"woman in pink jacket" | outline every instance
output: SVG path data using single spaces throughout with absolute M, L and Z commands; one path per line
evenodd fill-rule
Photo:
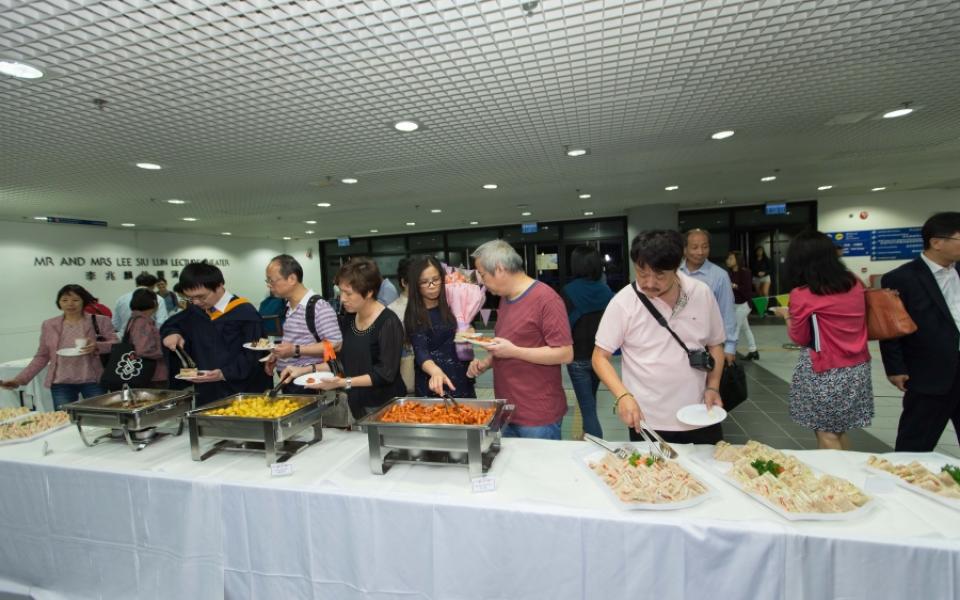
M 99 382 L 103 369 L 99 354 L 109 353 L 112 345 L 118 341 L 109 317 L 85 314 L 84 308 L 94 301 L 92 295 L 80 285 L 70 284 L 58 290 L 56 304 L 63 314 L 46 320 L 42 324 L 39 347 L 32 361 L 14 379 L 0 382 L 3 388 L 12 389 L 26 384 L 44 368 L 49 365 L 44 385 L 50 388 L 55 410 L 64 404 L 105 393 Z

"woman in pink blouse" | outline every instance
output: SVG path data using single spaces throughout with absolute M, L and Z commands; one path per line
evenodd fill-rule
M 126 331 L 129 335 L 129 341 L 134 347 L 136 353 L 143 358 L 156 360 L 156 367 L 150 384 L 151 388 L 166 388 L 168 371 L 166 363 L 164 359 L 162 342 L 159 330 L 153 317 L 158 308 L 158 295 L 151 290 L 141 288 L 134 292 L 130 302 L 131 316 L 127 324 Z
M 800 234 L 792 241 L 787 253 L 786 266 L 789 278 L 796 287 L 790 292 L 789 310 L 776 310 L 787 319 L 789 337 L 803 347 L 790 385 L 790 415 L 796 423 L 814 430 L 821 449 L 850 449 L 850 442 L 846 433 L 849 429 L 869 426 L 874 413 L 870 360 L 867 344 L 865 290 L 858 278 L 843 265 L 830 238 L 821 232 L 809 231 Z
M 92 295 L 80 285 L 70 284 L 58 290 L 56 304 L 63 314 L 44 321 L 42 325 L 39 346 L 33 359 L 15 378 L 0 383 L 5 388 L 12 389 L 26 384 L 44 368 L 49 365 L 44 385 L 50 388 L 55 410 L 64 404 L 106 393 L 98 383 L 103 369 L 99 354 L 109 353 L 112 345 L 118 341 L 110 319 L 102 315 L 86 315 L 83 308 L 94 302 Z

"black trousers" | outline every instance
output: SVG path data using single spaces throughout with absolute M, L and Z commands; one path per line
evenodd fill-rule
M 954 374 L 953 382 L 949 391 L 942 395 L 924 394 L 908 390 L 903 396 L 903 411 L 900 418 L 895 446 L 895 451 L 920 452 L 928 452 L 934 449 L 944 431 L 948 421 L 952 421 L 960 442 L 960 367 Z
M 687 444 L 715 444 L 723 439 L 722 425 L 718 423 L 714 425 L 702 428 L 686 431 L 665 431 L 657 430 L 657 432 L 667 443 Z M 631 441 L 644 441 L 641 435 L 631 428 L 629 430 L 629 437 Z

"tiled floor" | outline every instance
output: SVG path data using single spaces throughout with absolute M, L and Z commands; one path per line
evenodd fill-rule
M 726 439 L 734 443 L 754 439 L 778 448 L 793 449 L 817 448 L 813 432 L 792 422 L 788 409 L 788 388 L 798 351 L 783 347 L 789 343 L 783 323 L 771 317 L 752 323 L 760 355 L 760 361 L 745 362 L 750 398 L 731 413 L 723 425 Z M 872 372 L 876 414 L 870 427 L 849 432 L 853 449 L 866 452 L 892 452 L 900 410 L 901 394 L 886 381 L 877 345 L 871 342 Z M 598 394 L 598 414 L 605 438 L 611 440 L 628 440 L 627 429 L 612 412 L 613 397 L 602 385 Z M 563 422 L 562 433 L 564 439 L 579 439 L 582 434 L 582 424 L 574 393 L 564 368 L 564 387 L 567 395 L 569 410 Z M 948 425 L 937 449 L 941 453 L 960 457 L 960 447 L 952 427 Z M 478 397 L 493 398 L 492 375 L 488 372 L 477 381 Z

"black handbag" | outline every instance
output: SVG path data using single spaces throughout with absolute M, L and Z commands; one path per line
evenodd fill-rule
M 729 412 L 738 406 L 746 400 L 748 396 L 748 391 L 745 370 L 741 364 L 734 362 L 735 363 L 725 365 L 723 371 L 719 389 L 724 409 Z
M 106 341 L 106 337 L 101 334 L 97 321 L 95 314 L 91 314 L 91 319 L 93 327 L 95 334 L 95 338 L 96 342 L 102 342 Z M 102 353 L 98 355 L 102 365 L 106 369 L 108 363 L 110 358 L 110 353 Z
M 132 388 L 141 387 L 149 387 L 156 368 L 156 360 L 139 356 L 129 338 L 129 331 L 130 323 L 128 323 L 123 339 L 112 346 L 108 361 L 100 380 L 100 384 L 108 390 L 119 390 L 125 384 Z

